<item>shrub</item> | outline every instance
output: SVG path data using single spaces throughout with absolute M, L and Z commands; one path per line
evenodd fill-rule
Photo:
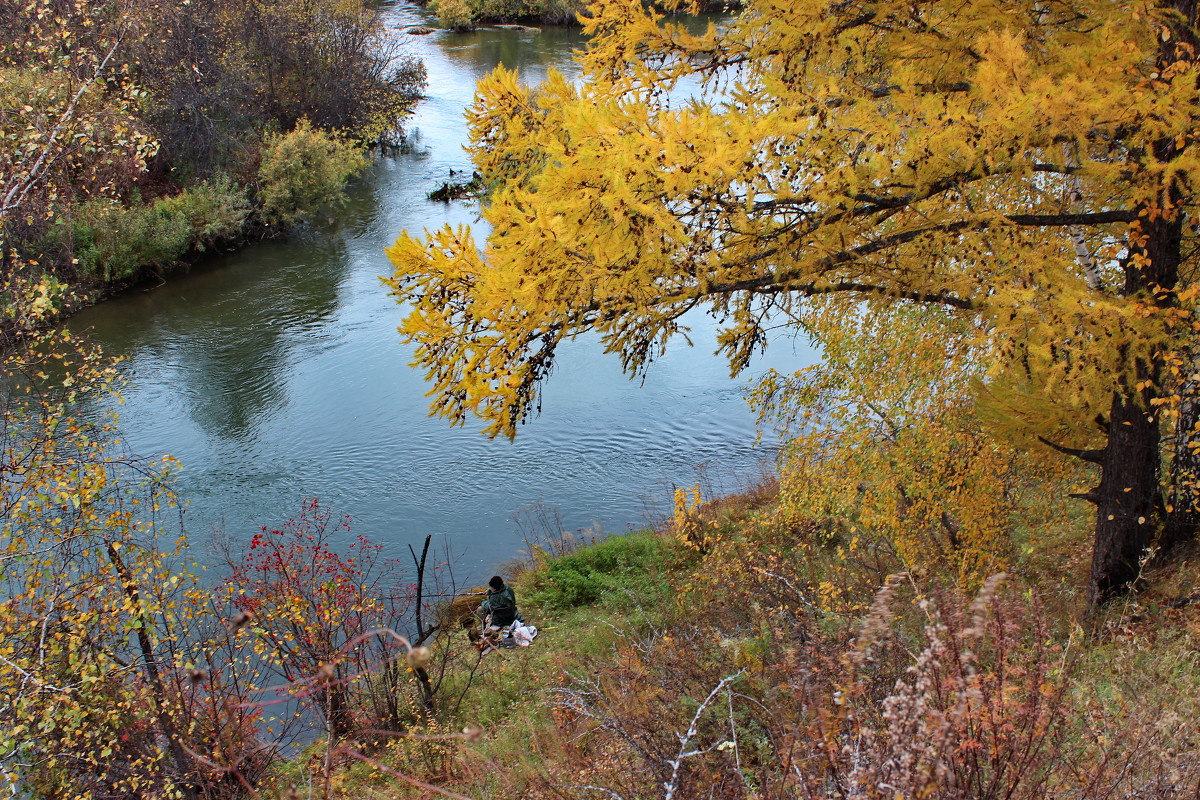
M 876 800 L 919 797 L 935 800 L 1096 800 L 1193 796 L 1200 786 L 1193 735 L 1173 735 L 1189 718 L 1176 693 L 1128 702 L 1101 701 L 1077 688 L 1081 672 L 1070 642 L 1051 629 L 1037 600 L 992 578 L 972 601 L 953 591 L 932 589 L 925 600 L 900 602 L 902 583 L 890 582 L 852 635 L 825 636 L 813 622 L 778 614 L 770 598 L 741 605 L 747 619 L 739 626 L 720 610 L 703 609 L 665 630 L 625 630 L 611 652 L 581 664 L 555 695 L 555 712 L 565 761 L 549 765 L 549 782 L 579 786 L 613 797 L 703 797 L 742 800 L 755 797 Z M 1191 684 L 1187 677 L 1166 680 L 1172 687 Z
M 256 636 L 263 667 L 288 683 L 287 692 L 296 699 L 311 699 L 336 739 L 362 728 L 402 729 L 406 717 L 401 696 L 407 671 L 395 661 L 401 649 L 393 637 L 379 632 L 404 629 L 416 598 L 415 586 L 402 583 L 397 562 L 382 556 L 382 547 L 359 535 L 341 553 L 333 547 L 337 539 L 349 533 L 349 518 L 337 519 L 314 499 L 305 501 L 299 513 L 274 530 L 265 526 L 251 539 L 243 555 L 230 563 L 230 576 L 224 588 L 232 605 L 249 619 L 248 632 Z
M 223 240 L 235 239 L 241 234 L 250 210 L 250 203 L 243 189 L 234 185 L 228 176 L 219 176 L 213 180 L 203 182 L 159 203 L 164 213 L 171 216 L 181 215 L 187 220 L 191 247 L 200 252 Z
M 443 27 L 454 30 L 463 31 L 471 28 L 475 15 L 469 3 L 464 0 L 433 0 L 430 7 L 437 13 L 439 22 Z
M 220 241 L 238 237 L 249 214 L 250 205 L 244 191 L 223 176 L 211 181 L 203 182 L 176 195 L 147 204 L 124 205 L 114 200 L 100 198 L 77 206 L 71 225 L 72 250 L 82 274 L 108 282 L 128 279 L 144 268 L 160 268 L 176 262 L 192 249 L 202 251 Z
M 537 0 L 479 0 L 476 16 L 484 19 L 505 20 L 512 20 L 530 17 L 539 13 L 543 4 Z
M 348 180 L 365 169 L 366 161 L 361 151 L 352 144 L 315 129 L 306 121 L 301 121 L 291 133 L 267 137 L 258 174 L 260 212 L 264 220 L 270 224 L 286 226 L 294 225 L 320 208 L 340 205 L 345 202 L 344 187 Z
M 108 282 L 130 278 L 140 269 L 146 267 L 161 267 L 178 260 L 188 250 L 191 240 L 191 229 L 188 219 L 184 214 L 161 203 L 125 207 L 113 200 L 102 199 L 87 202 L 77 208 L 72 224 L 75 257 L 83 274 Z
M 439 22 L 443 27 L 460 31 L 470 30 L 478 21 L 507 21 L 536 18 L 545 24 L 558 25 L 569 25 L 577 22 L 579 13 L 583 11 L 587 4 L 576 0 L 432 0 L 430 6 L 438 15 Z

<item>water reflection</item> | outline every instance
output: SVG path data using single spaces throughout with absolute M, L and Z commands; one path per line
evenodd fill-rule
M 459 34 L 443 35 L 442 46 L 447 58 L 460 68 L 481 76 L 501 64 L 508 69 L 517 71 L 524 82 L 532 85 L 543 81 L 550 66 L 555 66 L 571 75 L 577 72 L 572 61 L 561 58 L 583 44 L 583 38 L 576 29 L 546 27 L 539 30 L 523 30 L 488 28 Z M 548 53 L 556 57 L 547 59 Z
M 202 268 L 181 282 L 170 303 L 171 313 L 164 313 L 162 290 L 138 292 L 82 313 L 71 322 L 75 328 L 90 329 L 113 352 L 125 355 L 130 362 L 126 372 L 136 392 L 159 383 L 169 389 L 171 406 L 191 417 L 205 435 L 236 440 L 252 439 L 257 429 L 286 406 L 289 363 L 334 333 L 325 325 L 336 313 L 341 276 L 347 265 L 342 242 L 324 235 L 300 233 L 299 239 L 307 241 L 303 261 L 297 261 L 297 242 L 264 244 L 221 262 L 218 268 Z

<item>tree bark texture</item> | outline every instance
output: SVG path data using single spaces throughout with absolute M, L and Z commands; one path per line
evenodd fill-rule
M 1130 588 L 1138 577 L 1143 555 L 1152 543 L 1158 496 L 1159 427 L 1157 419 L 1134 399 L 1116 395 L 1113 400 L 1110 434 L 1101 462 L 1101 481 L 1094 491 L 1097 509 L 1091 577 L 1089 585 L 1089 600 L 1093 605 L 1101 603 Z
M 1200 528 L 1200 446 L 1200 433 L 1196 430 L 1200 421 L 1200 382 L 1193 377 L 1200 368 L 1195 352 L 1189 351 L 1185 360 L 1185 368 L 1190 374 L 1183 382 L 1179 390 L 1181 398 L 1175 427 L 1174 444 L 1170 473 L 1164 497 L 1164 527 L 1157 543 L 1156 561 L 1164 562 L 1176 554 L 1181 545 L 1195 539 Z

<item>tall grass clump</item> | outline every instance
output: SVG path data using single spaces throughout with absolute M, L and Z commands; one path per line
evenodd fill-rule
M 160 270 L 176 263 L 190 252 L 199 252 L 241 237 L 250 213 L 250 203 L 244 190 L 224 176 L 195 185 L 172 196 L 145 203 L 136 200 L 128 205 L 105 197 L 77 205 L 68 223 L 60 222 L 47 239 L 46 246 L 72 253 L 81 274 L 95 281 L 109 283 L 129 280 L 145 270 Z
M 677 557 L 671 541 L 648 530 L 611 537 L 548 561 L 530 571 L 523 579 L 525 600 L 547 612 L 556 612 L 603 602 L 607 596 L 627 593 L 650 600 L 657 599 L 668 589 L 665 576 L 669 566 Z
M 189 248 L 191 229 L 186 215 L 159 204 L 125 206 L 113 200 L 99 199 L 78 206 L 71 226 L 75 257 L 82 275 L 107 283 L 127 279 L 143 268 L 160 268 L 179 260 Z
M 158 204 L 166 214 L 183 217 L 187 222 L 191 249 L 202 252 L 224 242 L 236 240 L 242 235 L 251 211 L 251 205 L 244 188 L 237 186 L 228 176 L 220 175 L 211 180 L 201 182 L 182 191 L 177 195 L 160 200 Z

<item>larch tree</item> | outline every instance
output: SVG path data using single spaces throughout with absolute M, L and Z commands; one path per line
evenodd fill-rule
M 1191 314 L 1197 125 L 1196 1 L 1115 3 L 1105 0 L 982 0 L 971 3 L 753 0 L 728 23 L 694 35 L 631 0 L 598 0 L 585 24 L 591 38 L 578 85 L 557 74 L 532 90 L 503 68 L 484 80 L 469 115 L 474 159 L 494 188 L 483 214 L 493 229 L 481 253 L 468 229 L 441 229 L 420 240 L 404 233 L 389 252 L 397 270 L 389 285 L 409 311 L 401 329 L 433 382 L 433 411 L 460 423 L 471 412 L 488 421 L 487 433 L 511 436 L 536 406 L 558 344 L 586 330 L 596 331 L 632 374 L 646 369 L 697 306 L 725 322 L 718 343 L 735 371 L 744 367 L 781 319 L 801 319 L 814 298 L 859 298 L 859 314 L 887 304 L 933 304 L 970 322 L 987 365 L 975 391 L 1016 433 L 1099 466 L 1099 483 L 1085 495 L 1097 508 L 1089 598 L 1099 603 L 1128 587 L 1170 513 L 1160 485 L 1163 415 L 1196 328 Z

